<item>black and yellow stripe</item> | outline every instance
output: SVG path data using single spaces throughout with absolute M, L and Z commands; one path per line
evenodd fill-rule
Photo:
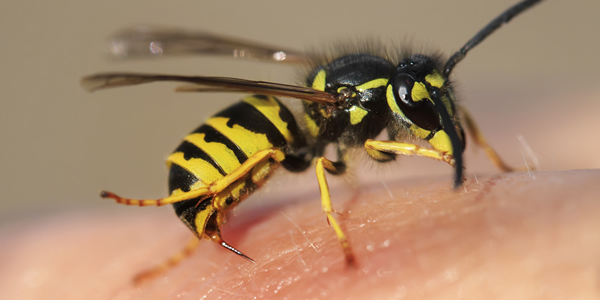
M 495 165 L 503 171 L 513 170 L 503 162 L 487 142 L 464 108 L 457 106 L 450 74 L 467 53 L 503 24 L 542 0 L 522 0 L 489 23 L 444 63 L 440 55 L 422 54 L 406 51 L 388 51 L 376 43 L 359 47 L 341 48 L 339 55 L 316 56 L 302 86 L 225 77 L 122 73 L 98 74 L 84 78 L 82 82 L 87 89 L 92 90 L 162 81 L 171 81 L 193 84 L 177 90 L 191 92 L 226 91 L 272 95 L 268 96 L 255 95 L 248 97 L 211 117 L 201 126 L 189 134 L 168 158 L 170 196 L 157 199 L 137 199 L 121 197 L 113 193 L 103 191 L 100 197 L 113 199 L 122 204 L 144 206 L 173 204 L 176 214 L 200 239 L 207 238 L 251 261 L 249 257 L 223 241 L 220 232 L 226 213 L 264 183 L 279 165 L 293 172 L 305 171 L 313 162 L 321 195 L 321 206 L 340 243 L 348 265 L 355 263 L 350 242 L 335 217 L 326 175 L 341 175 L 347 170 L 348 149 L 363 147 L 367 155 L 377 162 L 392 161 L 399 155 L 427 157 L 450 164 L 454 169 L 454 188 L 461 186 L 463 179 L 462 153 L 465 146 L 465 135 L 460 121 L 464 121 L 476 144 L 482 147 Z M 198 242 L 193 242 L 165 263 L 142 274 L 138 278 L 154 276 L 163 272 L 189 254 Z M 304 114 L 298 118 L 304 122 L 300 129 L 295 118 L 285 106 L 272 96 L 288 97 L 303 100 Z M 204 34 L 196 37 L 211 49 L 230 48 L 232 39 L 218 39 Z M 324 157 L 325 150 L 330 145 L 335 146 L 337 161 Z M 252 46 L 247 49 L 247 57 L 264 57 Z M 375 140 L 385 130 L 389 140 Z
M 255 95 L 243 98 L 240 102 L 231 106 L 208 119 L 205 123 L 185 137 L 183 141 L 169 157 L 166 162 L 170 169 L 169 189 L 172 196 L 207 186 L 231 173 L 258 151 L 275 148 L 291 151 L 299 147 L 305 146 L 304 138 L 291 112 L 274 97 Z M 225 209 L 235 202 L 241 201 L 244 196 L 250 193 L 263 183 L 275 167 L 272 162 L 267 161 L 256 166 L 245 180 L 240 180 L 219 194 L 206 199 L 193 199 L 174 203 L 176 212 L 188 227 L 201 236 L 206 223 L 213 212 L 206 212 L 216 208 Z M 213 205 L 203 205 L 207 203 L 213 203 Z
M 224 110 L 210 118 L 200 127 L 185 137 L 184 141 L 166 161 L 169 166 L 174 164 L 189 172 L 183 176 L 189 176 L 198 180 L 185 180 L 194 183 L 201 181 L 206 185 L 230 173 L 242 164 L 249 157 L 258 151 L 275 147 L 279 148 L 303 146 L 304 139 L 292 114 L 275 97 L 259 96 L 248 96 L 242 101 Z M 182 186 L 175 188 L 171 188 L 171 193 Z M 173 179 L 174 187 L 177 180 Z

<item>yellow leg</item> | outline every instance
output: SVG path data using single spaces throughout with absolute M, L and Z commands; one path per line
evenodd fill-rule
M 197 237 L 193 237 L 180 252 L 177 253 L 161 264 L 151 269 L 142 272 L 138 274 L 134 277 L 134 284 L 138 285 L 146 281 L 154 278 L 164 273 L 170 269 L 177 265 L 184 259 L 190 256 L 197 247 L 200 241 Z
M 415 144 L 403 143 L 395 141 L 378 141 L 370 139 L 365 142 L 365 149 L 370 156 L 377 160 L 381 157 L 385 157 L 385 153 L 389 153 L 412 156 L 413 155 L 431 158 L 448 163 L 449 164 L 454 167 L 455 163 L 453 156 L 444 152 L 435 149 L 423 148 Z
M 515 169 L 507 165 L 500 157 L 497 153 L 487 142 L 485 138 L 477 126 L 474 120 L 471 115 L 465 107 L 459 106 L 459 109 L 461 113 L 467 129 L 471 136 L 473 137 L 475 144 L 482 148 L 490 161 L 500 170 L 504 172 L 510 172 L 515 171 Z
M 332 208 L 328 184 L 325 175 L 325 169 L 334 173 L 339 173 L 339 171 L 333 164 L 333 162 L 324 157 L 321 157 L 316 160 L 316 173 L 321 194 L 322 204 L 322 210 L 326 213 L 328 222 L 333 228 L 342 247 L 347 262 L 350 266 L 354 264 L 354 257 L 349 243 L 345 234 L 335 219 L 333 215 L 334 210 Z
M 104 191 L 101 192 L 101 197 L 114 199 L 118 203 L 127 205 L 142 206 L 160 206 L 196 198 L 199 197 L 216 194 L 222 191 L 237 180 L 248 174 L 255 166 L 267 158 L 272 158 L 280 163 L 285 158 L 285 154 L 280 150 L 276 148 L 272 148 L 256 152 L 235 170 L 231 173 L 207 186 L 188 192 L 176 195 L 158 199 L 142 199 L 140 200 L 121 197 L 113 193 Z

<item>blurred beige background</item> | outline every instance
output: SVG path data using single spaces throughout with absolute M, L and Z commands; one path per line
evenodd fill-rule
M 408 1 L 348 1 L 341 5 L 339 1 L 132 1 L 69 1 L 33 2 L 9 0 L 4 2 L 0 11 L 0 106 L 0 142 L 0 224 L 14 219 L 75 207 L 108 207 L 114 204 L 99 199 L 98 190 L 105 188 L 127 196 L 154 197 L 165 195 L 167 174 L 163 161 L 185 135 L 213 113 L 238 99 L 240 95 L 174 94 L 169 83 L 91 93 L 85 92 L 78 84 L 82 76 L 101 71 L 163 72 L 176 74 L 228 76 L 295 83 L 297 73 L 289 66 L 203 57 L 126 61 L 114 61 L 107 58 L 105 38 L 117 29 L 136 24 L 155 24 L 205 30 L 293 48 L 302 49 L 348 38 L 375 36 L 383 40 L 400 41 L 410 38 L 420 45 L 431 45 L 447 54 L 455 51 L 486 23 L 516 1 L 432 0 Z M 454 76 L 463 104 L 470 108 L 491 141 L 512 164 L 521 164 L 523 149 L 516 136 L 523 135 L 536 154 L 544 170 L 600 167 L 598 134 L 600 107 L 599 94 L 600 40 L 600 2 L 596 0 L 555 1 L 549 0 L 516 19 L 479 46 L 455 69 Z M 480 155 L 467 161 L 470 173 L 493 171 Z M 570 138 L 575 133 L 583 134 L 588 140 Z

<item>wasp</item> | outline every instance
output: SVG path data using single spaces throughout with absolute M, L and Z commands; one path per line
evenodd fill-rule
M 158 199 L 130 199 L 103 190 L 101 196 L 125 205 L 156 206 L 172 204 L 177 215 L 196 237 L 184 250 L 161 265 L 141 274 L 139 278 L 157 275 L 176 264 L 195 247 L 200 239 L 209 239 L 242 257 L 254 262 L 251 258 L 224 241 L 220 233 L 226 214 L 267 181 L 270 175 L 280 166 L 291 172 L 302 172 L 314 165 L 321 196 L 323 210 L 341 245 L 347 263 L 351 265 L 355 261 L 348 239 L 334 216 L 326 174 L 337 175 L 346 173 L 349 149 L 364 148 L 368 156 L 377 162 L 392 162 L 398 155 L 423 156 L 444 162 L 455 168 L 453 186 L 457 189 L 463 182 L 463 152 L 466 140 L 463 123 L 473 138 L 475 144 L 483 148 L 491 161 L 502 171 L 512 171 L 488 144 L 465 108 L 457 105 L 450 76 L 454 67 L 463 60 L 467 53 L 497 29 L 542 0 L 524 0 L 511 7 L 484 27 L 458 51 L 444 62 L 439 56 L 399 51 L 395 57 L 380 49 L 357 49 L 334 56 L 319 56 L 208 33 L 145 27 L 124 30 L 112 38 L 113 54 L 129 57 L 193 54 L 223 55 L 256 60 L 308 65 L 310 69 L 303 86 L 225 77 L 191 76 L 127 73 L 107 73 L 92 75 L 82 79 L 83 86 L 91 91 L 163 81 L 186 82 L 178 91 L 193 92 L 237 92 L 249 94 L 239 102 L 210 117 L 205 123 L 189 134 L 168 158 L 170 196 Z M 305 111 L 297 118 L 277 97 L 300 99 Z M 324 156 L 327 145 L 335 145 L 337 160 L 331 160 Z M 388 140 L 373 140 L 387 130 Z

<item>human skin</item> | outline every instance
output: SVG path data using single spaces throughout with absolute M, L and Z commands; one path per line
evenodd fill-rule
M 203 241 L 190 257 L 163 275 L 135 286 L 131 280 L 137 273 L 158 263 L 182 247 L 190 236 L 168 208 L 158 209 L 121 207 L 118 213 L 86 211 L 19 223 L 0 233 L 3 242 L 0 258 L 0 298 L 5 299 L 437 299 L 598 299 L 600 293 L 600 219 L 600 170 L 507 173 L 489 177 L 470 177 L 460 190 L 451 190 L 448 177 L 386 182 L 389 190 L 380 185 L 360 186 L 358 194 L 337 188 L 340 200 L 333 204 L 341 214 L 337 216 L 350 240 L 357 262 L 354 268 L 346 266 L 339 244 L 319 207 L 318 193 L 312 190 L 289 195 L 290 200 L 240 212 L 224 226 L 223 235 L 228 242 L 256 260 L 255 265 L 209 241 Z

